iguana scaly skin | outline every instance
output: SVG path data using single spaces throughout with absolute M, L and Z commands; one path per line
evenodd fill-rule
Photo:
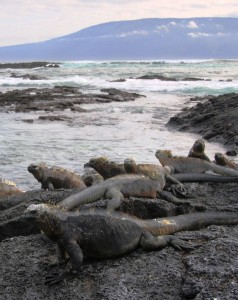
M 51 190 L 63 188 L 68 189 L 76 188 L 80 188 L 81 189 L 86 188 L 86 186 L 81 176 L 66 169 L 57 166 L 49 167 L 44 163 L 39 163 L 41 164 L 30 164 L 28 167 L 28 171 L 33 174 L 34 177 L 41 183 L 42 187 L 42 189 L 46 189 Z
M 124 167 L 127 174 L 138 174 L 146 176 L 152 179 L 164 181 L 164 185 L 166 183 L 166 179 L 165 178 L 166 174 L 165 173 L 164 168 L 158 165 L 152 164 L 136 164 L 135 160 L 132 158 L 128 158 L 124 160 Z
M 190 193 L 189 192 L 185 186 L 179 181 L 168 173 L 164 167 L 154 164 L 136 164 L 135 160 L 131 158 L 128 158 L 124 160 L 124 167 L 127 173 L 130 174 L 140 174 L 148 177 L 154 180 L 159 180 L 164 187 L 168 182 L 176 185 L 171 187 L 170 185 L 170 191 L 176 196 L 182 197 L 186 197 Z
M 186 187 L 182 186 L 182 182 L 218 182 L 223 183 L 234 182 L 238 182 L 238 177 L 232 176 L 234 177 L 228 176 L 220 176 L 208 174 L 190 173 L 185 173 L 169 175 L 165 168 L 161 166 L 153 164 L 136 164 L 133 158 L 128 158 L 124 160 L 124 166 L 127 173 L 140 174 L 147 176 L 152 179 L 159 180 L 176 184 L 176 186 L 169 187 L 169 189 L 175 196 L 179 195 L 180 197 L 184 197 L 189 192 L 186 191 Z
M 16 194 L 23 193 L 24 191 L 17 187 L 16 183 L 12 181 L 6 179 L 0 178 L 0 197 L 3 197 Z
M 101 183 L 92 186 L 68 197 L 58 203 L 59 206 L 69 211 L 82 205 L 93 202 L 102 198 L 110 199 L 107 204 L 107 209 L 115 209 L 119 207 L 121 203 L 124 198 L 134 197 L 143 198 L 156 198 L 160 196 L 167 200 L 176 204 L 182 204 L 190 202 L 178 199 L 171 194 L 167 192 L 163 191 L 165 183 L 164 179 L 158 180 L 154 180 L 149 178 L 142 175 L 132 174 L 121 174 L 108 179 Z
M 190 157 L 185 157 L 181 156 L 177 157 L 173 157 L 171 151 L 169 150 L 157 150 L 155 154 L 156 158 L 159 160 L 163 167 L 165 167 L 167 171 L 171 174 L 176 173 L 202 173 L 211 172 L 226 176 L 238 176 L 238 171 L 214 164 L 214 163 L 199 159 Z
M 52 284 L 56 283 L 68 277 L 72 277 L 78 274 L 84 258 L 83 256 L 101 258 L 114 258 L 128 253 L 140 247 L 146 250 L 155 250 L 160 249 L 168 245 L 178 249 L 193 249 L 194 246 L 171 235 L 176 232 L 186 230 L 196 230 L 213 224 L 218 225 L 229 225 L 238 224 L 238 213 L 218 212 L 193 213 L 172 217 L 147 220 L 143 220 L 120 212 L 110 212 L 103 210 L 86 211 L 75 213 L 66 212 L 46 204 L 41 204 L 37 205 L 32 205 L 26 210 L 25 217 L 33 222 L 51 239 L 57 244 L 58 263 L 61 263 L 65 258 L 66 253 L 70 256 L 71 271 L 60 274 L 53 274 L 47 277 L 47 283 Z
M 238 177 L 222 176 L 213 175 L 205 174 L 192 173 L 180 174 L 174 174 L 171 176 L 167 170 L 167 168 L 154 164 L 136 164 L 133 158 L 128 158 L 124 160 L 124 166 L 127 173 L 138 174 L 144 175 L 150 178 L 155 180 L 159 180 L 165 184 L 170 183 L 170 185 L 165 186 L 167 190 L 171 192 L 174 196 L 178 196 L 180 198 L 188 198 L 192 196 L 188 188 L 183 185 L 182 182 L 223 182 L 221 183 L 228 182 L 238 182 Z M 174 184 L 176 185 L 171 185 L 171 183 Z
M 143 175 L 155 180 L 158 180 L 165 186 L 167 180 L 173 183 L 177 184 L 181 184 L 179 181 L 168 174 L 165 169 L 161 166 L 154 164 L 136 164 L 135 160 L 131 158 L 128 158 L 124 160 L 124 167 L 127 173 L 130 174 L 138 174 Z
M 120 174 L 125 174 L 126 172 L 123 164 L 118 164 L 114 162 L 110 161 L 105 157 L 100 157 L 98 158 L 91 158 L 88 163 L 85 164 L 84 167 L 90 167 L 94 169 L 105 179 L 107 179 Z
M 205 154 L 205 143 L 203 139 L 197 139 L 190 150 L 188 156 L 189 157 L 199 158 L 208 161 L 210 161 L 209 157 Z
M 231 160 L 226 157 L 221 153 L 215 153 L 214 159 L 215 157 L 215 163 L 219 165 L 233 169 L 238 170 L 238 164 Z

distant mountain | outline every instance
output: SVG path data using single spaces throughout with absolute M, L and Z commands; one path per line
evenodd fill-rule
M 0 47 L 0 61 L 8 61 L 65 60 L 135 60 L 158 59 L 238 59 L 238 18 L 189 18 L 185 19 L 167 18 L 155 18 L 153 19 L 145 19 L 126 21 L 121 21 L 111 22 L 89 27 L 74 33 L 42 42 L 12 46 Z

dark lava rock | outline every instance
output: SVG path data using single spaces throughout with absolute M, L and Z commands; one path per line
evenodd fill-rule
M 113 80 L 109 80 L 109 82 L 125 82 L 127 80 L 122 78 L 121 78 L 119 79 Z
M 41 77 L 31 74 L 18 75 L 14 73 L 13 74 L 12 72 L 10 77 L 13 78 L 19 78 L 33 80 L 42 80 L 46 78 Z
M 162 81 L 177 81 L 176 78 L 168 77 L 162 76 L 164 75 L 156 74 L 147 74 L 149 75 L 145 75 L 135 78 L 138 79 L 143 79 L 147 80 L 158 79 Z
M 116 89 L 102 89 L 101 93 L 93 94 L 92 93 L 84 94 L 77 88 L 73 87 L 63 86 L 58 86 L 60 87 L 37 89 L 31 88 L 23 90 L 17 90 L 9 91 L 5 93 L 0 93 L 0 110 L 4 112 L 14 111 L 17 112 L 44 111 L 50 111 L 70 109 L 73 111 L 80 111 L 79 105 L 83 104 L 98 103 L 107 103 L 115 101 L 133 101 L 140 97 L 145 97 L 145 96 Z
M 17 69 L 25 69 L 34 68 L 43 67 L 56 68 L 60 67 L 59 64 L 55 63 L 43 62 L 20 62 L 18 63 L 0 63 L 0 69 L 6 68 Z
M 67 121 L 71 120 L 71 118 L 67 116 L 61 115 L 48 115 L 44 116 L 40 116 L 39 115 L 38 120 L 45 121 Z
M 167 77 L 163 75 L 159 74 L 147 74 L 136 78 L 137 79 L 151 80 L 156 79 L 163 81 L 204 81 L 205 79 L 201 78 L 191 77 L 182 78 Z M 206 79 L 207 80 L 205 81 L 210 81 L 210 79 Z
M 0 253 L 1 262 L 0 267 L 0 299 L 7 299 L 99 299 L 163 299 L 167 300 L 174 299 L 178 300 L 187 299 L 237 299 L 238 289 L 238 266 L 237 261 L 238 239 L 238 225 L 232 226 L 218 226 L 212 225 L 205 229 L 194 231 L 186 231 L 175 234 L 194 243 L 199 243 L 201 246 L 190 252 L 176 250 L 170 247 L 165 248 L 160 251 L 154 251 L 146 252 L 140 249 L 117 259 L 85 259 L 81 269 L 81 273 L 77 278 L 49 287 L 44 284 L 45 277 L 49 272 L 45 267 L 47 261 L 52 260 L 56 257 L 54 243 L 38 232 L 28 232 L 26 236 L 15 236 L 13 229 L 11 238 L 6 238 L 1 242 Z M 191 201 L 204 205 L 208 211 L 231 211 L 238 212 L 237 198 L 238 188 L 237 183 L 223 184 L 208 183 L 202 184 L 191 183 L 189 186 L 195 196 Z M 76 192 L 76 190 L 62 190 L 60 191 L 32 191 L 19 195 L 2 198 L 0 202 L 0 209 L 1 225 L 21 217 L 22 213 L 28 205 L 32 203 L 51 202 L 55 203 Z M 179 208 L 163 200 L 154 200 L 133 198 L 124 200 L 121 209 L 125 211 L 136 212 L 142 217 L 169 215 L 179 214 Z M 99 201 L 98 206 L 105 207 L 105 201 Z M 63 271 L 65 266 L 55 268 Z M 20 232 L 15 226 L 16 235 Z
M 231 147 L 237 148 L 238 144 L 238 94 L 227 94 L 215 97 L 216 96 L 207 96 L 200 98 L 197 97 L 190 100 L 198 102 L 196 105 L 190 108 L 183 109 L 182 111 L 175 116 L 171 118 L 167 124 L 169 128 L 177 129 L 183 131 L 192 132 L 196 133 L 200 135 L 205 139 L 214 142 L 218 142 Z
M 231 156 L 237 156 L 238 152 L 238 151 L 234 150 L 229 150 L 231 151 L 227 151 L 226 154 L 226 155 Z

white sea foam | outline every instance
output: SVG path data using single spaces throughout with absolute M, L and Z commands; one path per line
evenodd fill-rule
M 170 117 L 188 105 L 187 101 L 192 95 L 219 94 L 227 92 L 238 92 L 238 80 L 237 76 L 238 62 L 221 61 L 171 62 L 72 62 L 62 63 L 60 68 L 43 68 L 35 70 L 13 70 L 17 75 L 32 74 L 46 79 L 38 80 L 28 80 L 20 78 L 10 78 L 9 70 L 0 70 L 0 91 L 33 87 L 52 87 L 56 85 L 64 85 L 80 87 L 83 93 L 97 91 L 103 88 L 116 88 L 140 93 L 147 96 L 131 102 L 83 105 L 90 113 L 82 113 L 65 111 L 61 114 L 70 116 L 72 120 L 68 123 L 39 121 L 38 116 L 44 114 L 60 114 L 60 112 L 55 113 L 43 112 L 0 114 L 0 177 L 8 178 L 15 181 L 20 187 L 27 189 L 40 187 L 39 183 L 27 172 L 27 167 L 30 163 L 44 161 L 48 164 L 52 164 L 83 172 L 83 165 L 93 156 L 106 156 L 111 160 L 122 162 L 127 157 L 133 157 L 139 162 L 157 162 L 154 154 L 157 149 L 172 149 L 174 154 L 186 156 L 195 139 L 199 136 L 193 134 L 168 131 L 165 125 Z M 187 77 L 197 77 L 211 80 L 209 81 L 177 81 L 143 80 L 135 78 L 146 74 L 158 74 L 179 79 Z M 224 146 L 213 143 L 206 143 L 206 152 L 212 159 L 215 152 L 225 152 Z M 126 82 L 110 82 L 124 77 Z M 33 123 L 21 122 L 25 119 L 34 119 Z M 233 81 L 225 81 L 229 78 Z

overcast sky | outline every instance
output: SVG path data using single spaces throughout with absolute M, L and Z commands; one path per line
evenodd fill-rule
M 238 0 L 141 0 L 45 0 L 0 0 L 0 46 L 11 45 L 42 41 L 72 33 L 93 25 L 112 21 L 127 20 L 146 18 L 171 18 L 208 17 L 238 17 Z

